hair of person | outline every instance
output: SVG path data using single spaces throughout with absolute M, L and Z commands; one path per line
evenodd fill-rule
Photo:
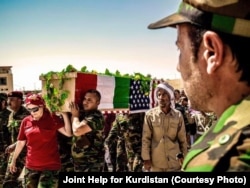
M 181 97 L 181 101 L 185 101 L 188 102 L 188 98 L 186 97 Z
M 180 94 L 180 90 L 179 89 L 175 89 L 174 92 L 176 92 Z
M 99 91 L 95 89 L 90 89 L 88 90 L 87 90 L 85 94 L 90 93 L 95 94 L 100 102 L 101 98 L 101 95 Z
M 238 72 L 242 71 L 242 73 L 239 81 L 246 82 L 247 82 L 248 86 L 250 86 L 250 57 L 249 52 L 250 52 L 248 47 L 250 43 L 250 38 L 224 33 L 223 32 L 213 31 L 218 34 L 222 41 L 229 46 L 235 58 L 237 59 L 238 65 L 236 72 Z M 198 57 L 198 51 L 202 41 L 202 37 L 203 35 L 207 30 L 201 27 L 194 25 L 189 24 L 191 25 L 191 27 L 188 34 L 190 38 L 193 54 L 196 61 Z

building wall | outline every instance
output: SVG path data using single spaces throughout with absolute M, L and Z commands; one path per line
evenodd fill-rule
M 183 85 L 182 84 L 181 79 L 170 79 L 172 80 L 168 79 L 167 81 L 170 85 L 174 87 L 174 89 L 180 89 L 178 90 L 183 89 Z
M 13 80 L 12 69 L 11 71 L 12 66 L 0 66 L 0 92 L 8 93 L 9 92 L 13 91 Z

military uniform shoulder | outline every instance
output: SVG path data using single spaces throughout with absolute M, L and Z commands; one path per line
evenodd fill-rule
M 247 126 L 242 129 L 242 131 L 243 135 L 244 135 L 249 138 L 250 138 L 250 125 Z
M 30 115 L 30 113 L 23 105 L 20 110 L 21 114 L 26 115 Z
M 89 113 L 89 115 L 93 114 L 91 115 L 99 117 L 103 116 L 102 112 L 100 110 L 96 110 L 91 113 Z
M 10 114 L 11 112 L 12 111 L 7 108 L 6 108 L 3 110 L 3 114 Z

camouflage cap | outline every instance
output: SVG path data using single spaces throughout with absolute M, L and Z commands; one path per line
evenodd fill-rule
M 250 0 L 183 0 L 181 3 L 177 12 L 156 22 L 149 25 L 148 28 L 151 29 L 156 29 L 168 27 L 168 26 L 175 27 L 175 25 L 183 23 L 189 23 L 204 27 L 204 28 L 227 33 L 234 35 L 237 35 L 245 37 L 250 37 Z

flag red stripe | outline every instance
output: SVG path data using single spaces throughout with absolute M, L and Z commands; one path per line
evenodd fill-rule
M 96 74 L 78 73 L 77 74 L 76 84 L 75 91 L 75 102 L 80 105 L 82 105 L 83 96 L 86 91 L 90 89 L 96 89 L 97 85 L 97 76 Z

